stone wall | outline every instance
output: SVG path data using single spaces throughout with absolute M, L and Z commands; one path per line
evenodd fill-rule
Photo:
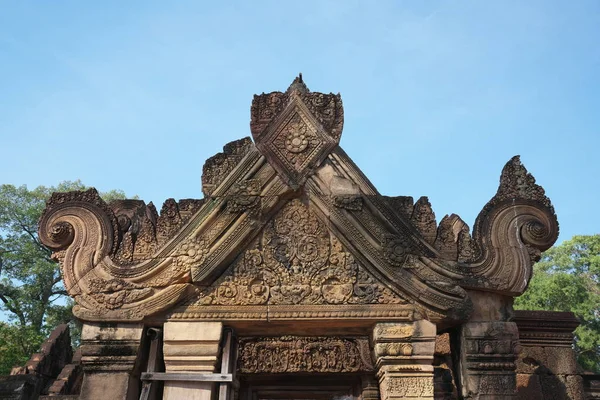
M 80 352 L 73 353 L 68 325 L 64 324 L 54 329 L 47 340 L 42 344 L 38 353 L 33 354 L 24 367 L 15 367 L 11 372 L 11 376 L 0 377 L 0 399 L 23 400 L 37 399 L 41 395 L 49 395 L 53 396 L 75 394 L 79 392 L 83 375 L 80 366 Z
M 581 367 L 577 364 L 573 347 L 573 331 L 580 324 L 572 312 L 525 311 L 515 311 L 515 321 L 519 329 L 520 343 L 522 348 L 517 363 L 517 379 L 518 399 L 529 400 L 585 400 Z

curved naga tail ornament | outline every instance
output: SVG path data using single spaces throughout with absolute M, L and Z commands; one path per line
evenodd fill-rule
M 116 249 L 118 237 L 118 223 L 112 211 L 100 197 L 95 189 L 90 189 L 84 192 L 77 191 L 65 193 L 54 193 L 49 200 L 39 223 L 39 236 L 42 243 L 54 251 L 54 257 L 63 261 L 61 265 L 63 269 L 63 278 L 66 290 L 72 296 L 80 294 L 79 281 L 97 265 L 101 259 L 114 253 Z
M 173 261 L 172 257 L 166 257 L 143 267 L 148 273 L 142 275 L 136 272 L 140 269 L 137 265 L 118 265 L 113 260 L 117 254 L 122 235 L 120 227 L 122 216 L 117 217 L 111 208 L 100 197 L 95 188 L 84 191 L 76 191 L 65 193 L 54 193 L 48 201 L 39 224 L 39 236 L 42 243 L 54 251 L 53 257 L 60 261 L 65 288 L 70 296 L 75 299 L 76 304 L 73 310 L 76 316 L 85 320 L 140 320 L 165 308 L 185 295 L 191 288 L 189 270 L 178 274 L 169 269 Z M 169 275 L 169 279 L 160 279 L 161 275 Z
M 532 264 L 539 260 L 541 252 L 551 247 L 557 239 L 559 231 L 558 222 L 551 202 L 545 195 L 544 189 L 535 182 L 535 178 L 529 173 L 521 162 L 519 156 L 515 156 L 503 168 L 497 193 L 486 205 L 477 217 L 474 228 L 475 255 L 468 263 L 471 267 L 471 272 L 462 286 L 496 291 L 509 295 L 520 295 L 526 289 L 532 274 Z

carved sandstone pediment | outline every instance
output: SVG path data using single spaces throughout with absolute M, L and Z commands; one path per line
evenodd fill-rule
M 382 282 L 378 280 L 346 250 L 339 241 L 301 199 L 297 198 L 288 202 L 272 220 L 268 222 L 259 235 L 216 282 L 199 292 L 197 298 L 190 303 L 197 305 L 196 309 L 201 310 L 204 305 L 310 305 L 327 304 L 331 305 L 346 304 L 407 304 L 407 301 L 393 292 Z
M 380 194 L 338 145 L 344 120 L 341 96 L 311 92 L 298 77 L 287 91 L 254 96 L 251 112 L 251 131 L 255 142 L 247 138 L 227 144 L 223 151 L 205 162 L 202 178 L 205 199 L 167 200 L 159 213 L 153 205 L 132 199 L 105 204 L 94 191 L 53 194 L 40 222 L 40 237 L 60 261 L 66 289 L 76 302 L 74 313 L 83 320 L 138 320 L 170 310 L 172 318 L 250 319 L 343 317 L 348 318 L 426 318 L 432 321 L 459 321 L 467 318 L 471 308 L 466 289 L 486 290 L 512 296 L 522 293 L 530 279 L 532 262 L 557 239 L 558 227 L 550 201 L 516 156 L 504 168 L 498 192 L 480 212 L 472 236 L 468 227 L 457 215 L 445 216 L 438 225 L 427 198 L 387 197 Z

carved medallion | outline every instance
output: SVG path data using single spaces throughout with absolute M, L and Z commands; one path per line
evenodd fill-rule
M 257 207 L 260 201 L 260 191 L 261 187 L 260 180 L 256 179 L 250 179 L 234 184 L 231 190 L 231 195 L 228 196 L 227 207 L 227 212 L 232 213 L 236 213 L 248 210 Z
M 404 265 L 408 254 L 414 251 L 411 246 L 410 242 L 405 237 L 393 235 L 386 235 L 382 241 L 384 256 L 388 262 L 392 265 L 397 266 L 403 266 L 406 268 L 411 267 L 408 265 Z
M 267 159 L 286 183 L 295 189 L 303 185 L 307 177 L 327 156 L 338 144 L 343 124 L 343 109 L 339 95 L 315 93 L 311 93 L 301 80 L 296 80 L 286 93 L 277 93 L 265 94 L 255 97 L 252 107 L 251 130 L 258 149 Z

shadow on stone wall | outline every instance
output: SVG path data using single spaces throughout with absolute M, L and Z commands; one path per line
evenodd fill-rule
M 584 400 L 586 397 L 583 386 L 582 371 L 576 361 L 575 353 L 573 349 L 573 332 L 580 323 L 571 312 L 523 311 L 515 311 L 515 320 L 519 329 L 520 343 L 522 348 L 516 364 L 518 399 L 529 400 Z

